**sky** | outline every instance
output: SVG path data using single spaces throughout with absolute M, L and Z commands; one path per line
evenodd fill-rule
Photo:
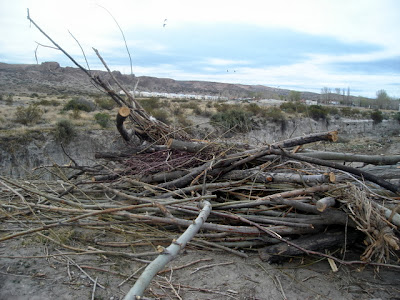
M 37 55 L 38 62 L 57 61 L 62 67 L 75 65 L 59 51 L 49 48 L 51 44 L 26 18 L 28 8 L 32 19 L 36 23 L 80 64 L 86 67 L 82 48 L 87 58 L 91 70 L 105 70 L 93 49 L 97 49 L 110 68 L 126 74 L 144 75 L 182 80 L 197 80 L 257 85 L 320 93 L 323 87 L 350 90 L 351 95 L 375 98 L 376 92 L 383 89 L 392 97 L 400 98 L 400 0 L 227 0 L 85 0 L 0 0 L 0 63 L 35 64 Z M 124 36 L 129 52 L 125 47 Z

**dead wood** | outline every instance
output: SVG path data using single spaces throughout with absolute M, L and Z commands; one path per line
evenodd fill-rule
M 366 155 L 347 153 L 330 152 L 312 151 L 305 151 L 300 153 L 301 155 L 325 160 L 330 160 L 348 162 L 361 162 L 366 164 L 381 165 L 394 165 L 400 162 L 400 155 Z
M 352 174 L 359 176 L 364 179 L 370 181 L 379 185 L 395 193 L 400 193 L 400 187 L 382 179 L 362 170 L 347 166 L 328 161 L 310 157 L 308 157 L 296 154 L 291 154 L 285 151 L 281 150 L 277 150 L 273 149 L 271 153 L 283 155 L 290 158 L 307 162 L 323 166 L 325 166 L 345 171 Z
M 119 110 L 116 119 L 116 125 L 117 129 L 125 141 L 130 141 L 132 136 L 132 134 L 128 133 L 124 126 L 124 122 L 126 119 L 130 114 L 130 108 L 126 106 L 122 106 Z
M 363 235 L 354 230 L 348 230 L 347 235 L 341 230 L 339 231 L 332 231 L 305 236 L 291 241 L 303 249 L 311 251 L 319 251 L 334 248 L 339 248 L 345 245 L 348 246 L 358 242 Z M 295 256 L 304 255 L 304 251 L 283 242 L 277 244 L 265 247 L 259 250 L 259 255 L 262 260 L 271 263 L 280 263 L 289 259 Z

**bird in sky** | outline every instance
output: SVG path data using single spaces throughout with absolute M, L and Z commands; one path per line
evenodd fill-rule
M 163 25 L 164 28 L 167 24 L 166 25 L 167 19 L 165 19 Z

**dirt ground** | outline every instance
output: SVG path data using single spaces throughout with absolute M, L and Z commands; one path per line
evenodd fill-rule
M 145 295 L 155 299 L 359 299 L 400 299 L 400 272 L 393 269 L 380 269 L 378 273 L 371 266 L 361 270 L 359 266 L 340 266 L 338 272 L 334 273 L 325 259 L 314 257 L 298 258 L 281 265 L 274 265 L 261 261 L 256 253 L 249 252 L 249 258 L 243 258 L 222 252 L 199 250 L 189 246 L 184 252 L 168 265 L 168 269 L 188 265 L 186 267 L 166 272 L 156 277 Z M 69 254 L 65 250 L 38 244 L 23 245 L 22 241 L 15 241 L 0 244 L 1 261 L 0 274 L 0 299 L 28 299 L 32 300 L 59 299 L 122 299 L 134 283 L 138 275 L 128 278 L 136 272 L 140 273 L 145 264 L 120 257 Z M 357 254 L 347 254 L 347 259 L 358 259 Z M 93 283 L 88 276 L 101 285 L 93 289 Z

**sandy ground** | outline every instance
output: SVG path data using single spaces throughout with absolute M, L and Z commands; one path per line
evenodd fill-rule
M 400 299 L 400 270 L 381 268 L 378 273 L 372 266 L 361 269 L 359 265 L 347 266 L 339 266 L 339 272 L 332 271 L 327 260 L 316 257 L 297 258 L 280 265 L 272 265 L 261 260 L 256 252 L 248 251 L 249 258 L 244 258 L 224 252 L 197 249 L 189 245 L 177 258 L 168 265 L 168 270 L 155 278 L 145 295 L 154 299 L 358 299 Z M 32 300 L 61 299 L 122 299 L 134 283 L 137 276 L 129 277 L 139 270 L 138 275 L 146 264 L 117 256 L 99 255 L 75 255 L 65 249 L 22 238 L 0 243 L 0 299 L 28 299 Z M 359 260 L 359 253 L 346 253 L 346 260 Z M 96 279 L 100 285 L 93 289 L 93 283 Z M 130 252 L 129 247 L 118 251 Z M 185 266 L 179 270 L 173 268 Z M 154 256 L 145 258 L 151 260 Z

